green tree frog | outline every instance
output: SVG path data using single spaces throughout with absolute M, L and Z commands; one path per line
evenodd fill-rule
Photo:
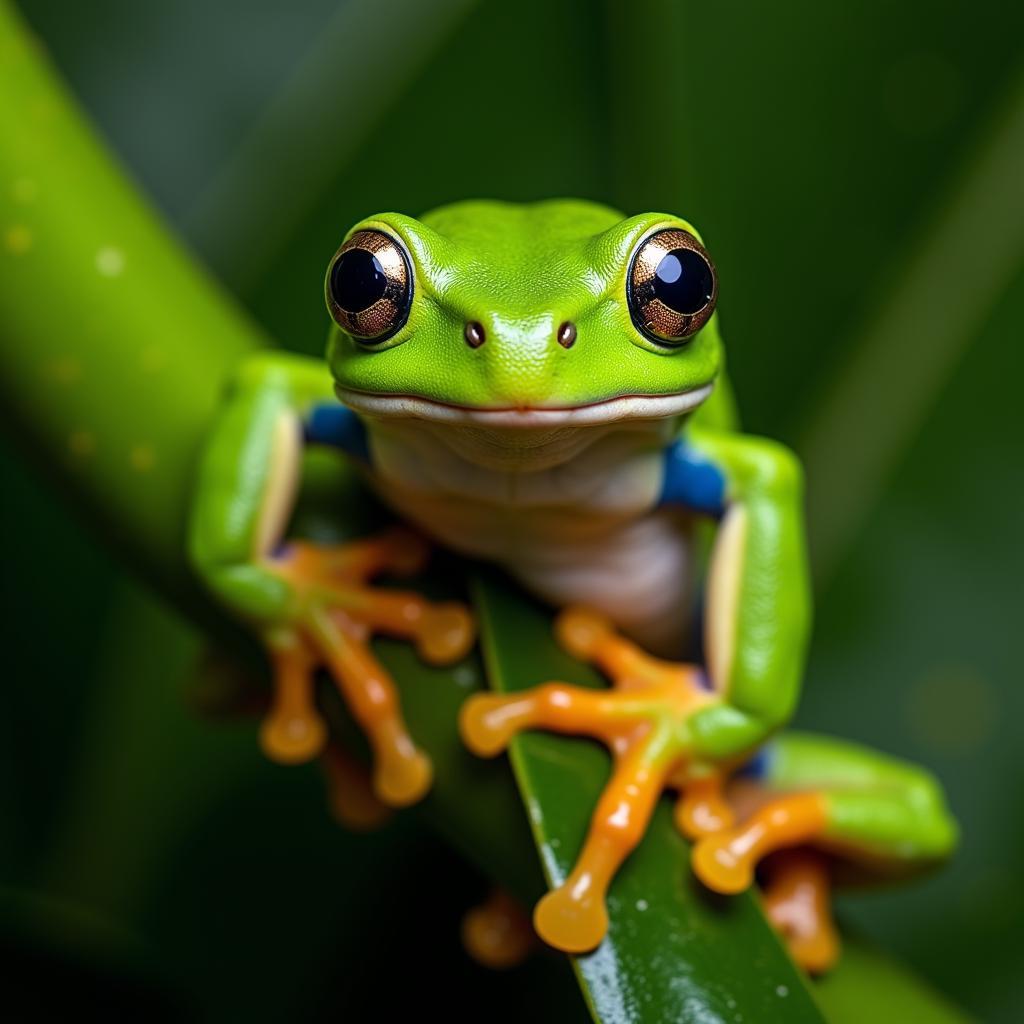
M 603 898 L 616 870 L 640 839 L 662 789 L 678 791 L 677 823 L 692 840 L 694 872 L 721 893 L 743 890 L 760 870 L 769 914 L 809 970 L 827 968 L 838 948 L 825 897 L 837 863 L 888 874 L 923 867 L 949 854 L 957 833 L 937 783 L 922 769 L 828 738 L 777 732 L 795 710 L 811 620 L 799 464 L 786 447 L 736 431 L 723 366 L 716 269 L 694 226 L 675 216 L 653 213 L 630 217 L 593 202 L 562 200 L 523 205 L 477 201 L 449 205 L 418 219 L 388 212 L 355 225 L 329 264 L 324 292 L 333 321 L 326 360 L 260 355 L 242 366 L 203 459 L 191 532 L 192 559 L 213 594 L 261 633 L 275 666 L 275 699 L 261 734 L 265 750 L 280 761 L 304 761 L 322 750 L 326 737 L 310 686 L 313 668 L 326 666 L 371 741 L 376 792 L 396 806 L 418 800 L 430 785 L 430 762 L 408 733 L 392 683 L 366 642 L 377 631 L 413 640 L 423 657 L 438 664 L 460 658 L 473 643 L 473 619 L 465 608 L 369 584 L 376 573 L 413 574 L 425 558 L 425 538 L 469 557 L 495 563 L 561 613 L 556 630 L 569 651 L 600 666 L 614 685 L 604 692 L 551 683 L 512 696 L 476 695 L 463 708 L 461 732 L 477 754 L 494 755 L 521 729 L 542 728 L 597 737 L 612 749 L 616 765 L 571 878 L 540 902 L 534 919 L 541 936 L 559 948 L 579 952 L 598 945 L 608 925 Z M 305 445 L 331 446 L 347 454 L 382 501 L 412 528 L 329 548 L 284 539 Z M 702 625 L 702 655 L 691 654 L 695 623 Z M 711 529 L 714 541 L 705 560 L 700 539 Z

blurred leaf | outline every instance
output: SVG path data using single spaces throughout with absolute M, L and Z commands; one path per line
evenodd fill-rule
M 862 1024 L 873 1021 L 882 1022 L 897 1021 L 909 1024 L 968 1024 L 968 1018 L 938 994 L 856 938 L 846 938 L 840 966 L 815 984 L 815 993 L 819 1003 L 825 1010 L 830 1024 Z
M 828 579 L 922 426 L 960 359 L 1013 279 L 1024 257 L 1024 190 L 1021 186 L 1021 170 L 1024 165 L 1024 75 L 1014 79 L 997 118 L 968 160 L 909 259 L 895 270 L 887 292 L 861 338 L 851 345 L 830 386 L 819 396 L 799 447 L 806 464 L 812 561 L 818 580 Z
M 277 94 L 247 138 L 199 199 L 186 221 L 186 229 L 222 276 L 237 287 L 251 284 L 355 152 L 381 116 L 395 103 L 431 55 L 477 0 L 436 0 L 428 5 L 417 0 L 390 0 L 385 18 L 375 0 L 346 0 L 339 8 L 285 88 Z

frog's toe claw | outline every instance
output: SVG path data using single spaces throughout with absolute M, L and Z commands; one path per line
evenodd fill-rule
M 550 892 L 537 904 L 534 913 L 534 925 L 541 938 L 550 945 L 567 953 L 586 953 L 597 947 L 606 935 L 608 928 L 608 917 L 602 893 L 589 892 L 581 896 L 577 895 L 572 887 L 568 883 Z
M 428 606 L 417 625 L 416 646 L 419 654 L 428 664 L 439 665 L 450 664 L 459 660 L 469 652 L 475 640 L 475 625 L 472 613 L 463 605 L 454 601 Z

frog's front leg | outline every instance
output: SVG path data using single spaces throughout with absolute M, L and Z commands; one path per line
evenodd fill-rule
M 430 787 L 430 759 L 413 743 L 403 720 L 394 682 L 368 646 L 371 636 L 378 632 L 414 641 L 420 656 L 433 663 L 448 663 L 464 655 L 473 641 L 472 619 L 462 605 L 430 603 L 417 594 L 372 588 L 369 581 L 378 574 L 409 575 L 421 567 L 428 553 L 423 541 L 401 530 L 337 546 L 302 542 L 280 544 L 295 500 L 303 442 L 335 443 L 359 453 L 360 425 L 330 394 L 330 380 L 321 364 L 293 357 L 260 357 L 245 366 L 204 455 L 191 527 L 191 546 L 195 564 L 214 594 L 258 631 L 270 654 L 274 670 L 274 699 L 260 736 L 263 748 L 272 758 L 289 764 L 310 759 L 323 751 L 327 731 L 315 704 L 313 675 L 319 667 L 326 667 L 374 749 L 374 790 L 387 804 L 400 805 L 415 801 Z

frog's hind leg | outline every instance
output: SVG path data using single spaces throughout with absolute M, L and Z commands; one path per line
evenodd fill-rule
M 742 891 L 752 883 L 761 860 L 772 857 L 766 865 L 768 913 L 781 927 L 795 957 L 810 970 L 824 970 L 838 953 L 825 892 L 827 880 L 839 876 L 867 878 L 915 873 L 947 857 L 955 844 L 957 831 L 937 782 L 923 769 L 846 742 L 798 733 L 784 733 L 770 745 L 754 776 L 739 777 L 730 784 L 729 795 L 740 824 L 700 838 L 693 850 L 694 873 L 709 887 L 724 894 Z

